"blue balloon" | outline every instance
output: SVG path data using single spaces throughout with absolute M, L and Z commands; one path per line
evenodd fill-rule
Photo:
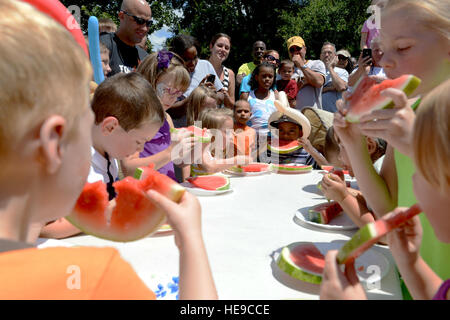
M 93 68 L 94 76 L 94 80 L 98 85 L 104 81 L 104 76 L 101 59 L 100 50 L 99 27 L 98 19 L 94 16 L 91 16 L 88 21 L 88 30 L 89 46 L 89 50 L 91 62 Z

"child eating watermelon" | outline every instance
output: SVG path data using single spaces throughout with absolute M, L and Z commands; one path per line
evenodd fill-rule
M 450 243 L 450 223 L 449 214 L 450 199 L 448 195 L 450 191 L 450 169 L 448 162 L 450 155 L 450 80 L 447 80 L 428 94 L 421 104 L 414 127 L 412 140 L 413 150 L 413 157 L 417 170 L 413 177 L 414 192 L 420 205 L 431 224 L 436 237 L 444 243 Z M 450 300 L 450 279 L 444 281 L 434 272 L 420 255 L 420 250 L 423 232 L 420 218 L 417 216 L 405 222 L 403 226 L 392 232 L 387 236 L 390 249 L 405 283 L 413 298 L 419 300 L 427 299 L 442 300 Z M 321 287 L 321 299 L 360 299 L 365 298 L 365 292 L 358 280 L 353 263 L 346 265 L 345 273 L 341 272 L 336 262 L 337 251 L 331 251 L 326 255 L 323 281 Z M 391 213 L 382 218 L 383 220 L 401 212 L 405 209 L 397 208 Z
M 102 181 L 106 184 L 110 200 L 114 199 L 116 194 L 112 184 L 118 180 L 119 171 L 117 161 L 142 150 L 146 142 L 154 136 L 163 123 L 164 117 L 163 109 L 152 86 L 138 72 L 128 74 L 119 74 L 102 82 L 96 90 L 92 103 L 95 119 L 93 130 L 93 145 L 91 149 L 92 159 L 88 182 Z M 80 233 L 78 229 L 64 219 L 60 219 L 42 228 L 41 236 L 48 238 L 65 238 Z
M 233 122 L 233 112 L 229 109 L 225 108 L 219 109 L 213 109 L 209 108 L 201 111 L 199 115 L 199 120 L 204 127 L 210 130 L 213 135 L 211 143 L 203 144 L 199 158 L 194 160 L 194 162 L 191 166 L 191 177 L 202 175 L 212 174 L 226 170 L 238 164 L 247 164 L 253 161 L 250 156 L 242 155 L 234 156 L 233 137 L 234 137 Z
M 277 129 L 278 134 L 268 139 L 267 153 L 269 161 L 276 164 L 292 164 L 313 165 L 317 168 L 322 165 L 327 165 L 328 163 L 324 157 L 313 147 L 307 136 L 303 135 L 303 128 L 307 127 L 310 128 L 310 122 L 302 113 L 296 110 L 292 109 L 291 113 L 292 117 L 286 115 L 278 111 L 274 112 L 269 119 L 269 123 L 271 127 Z M 287 150 L 282 148 L 286 144 L 293 147 Z M 280 149 L 277 149 L 276 144 L 278 144 Z
M 0 132 L 0 178 L 1 192 L 0 230 L 0 299 L 155 299 L 155 294 L 149 290 L 131 267 L 114 248 L 65 247 L 38 249 L 28 242 L 27 236 L 32 225 L 46 223 L 68 215 L 72 209 L 86 181 L 91 163 L 92 128 L 94 117 L 89 105 L 89 83 L 93 73 L 88 58 L 69 33 L 61 25 L 22 1 L 4 0 L 0 2 L 0 50 L 1 54 L 0 71 L 2 75 L 0 79 L 0 118 L 2 125 Z M 198 201 L 186 192 L 179 205 L 149 191 L 148 196 L 166 211 L 171 225 L 175 230 L 175 239 L 180 251 L 180 299 L 213 299 L 217 296 L 209 267 L 201 234 L 201 211 Z M 67 272 L 73 266 L 78 267 L 82 286 L 72 291 L 68 284 L 71 274 Z M 30 29 L 35 36 L 29 37 Z
M 321 184 L 323 194 L 330 200 L 334 200 L 340 204 L 344 211 L 359 228 L 375 220 L 375 218 L 372 212 L 368 207 L 366 202 L 361 192 L 347 187 L 345 182 L 336 174 L 331 173 L 324 175 Z M 367 146 L 371 160 L 378 171 L 381 166 L 384 156 L 386 145 L 381 139 L 375 139 L 368 137 L 366 137 Z M 338 143 L 339 151 L 337 159 L 340 164 L 342 164 L 343 169 L 348 170 L 350 175 L 354 176 L 350 161 L 344 145 L 340 144 L 339 137 L 335 136 L 334 139 Z

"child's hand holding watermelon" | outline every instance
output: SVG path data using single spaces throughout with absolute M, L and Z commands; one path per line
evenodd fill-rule
M 398 265 L 414 265 L 420 257 L 420 249 L 423 231 L 419 217 L 417 216 L 409 220 L 401 227 L 394 231 L 389 233 L 387 236 L 389 247 Z M 400 212 L 403 212 L 406 208 L 397 208 L 391 213 L 386 215 L 381 219 L 387 219 Z
M 363 134 L 372 137 L 377 137 L 387 141 L 391 145 L 402 153 L 411 157 L 412 157 L 412 151 L 411 140 L 415 116 L 413 109 L 409 107 L 408 99 L 405 93 L 399 89 L 389 88 L 381 92 L 381 95 L 392 99 L 395 105 L 395 108 L 387 109 L 375 110 L 368 114 L 361 116 L 359 127 Z
M 159 207 L 166 212 L 168 222 L 175 231 L 175 242 L 180 252 L 179 298 L 182 300 L 191 300 L 195 299 L 206 300 L 210 300 L 218 298 L 207 255 L 201 231 L 201 207 L 197 198 L 188 192 L 185 192 L 179 204 L 172 201 L 155 191 L 149 190 L 147 193 L 148 197 Z
M 351 195 L 348 190 L 346 184 L 338 175 L 330 173 L 331 174 L 325 174 L 322 180 L 322 190 L 326 198 L 338 202 L 342 202 L 347 196 Z
M 337 262 L 337 250 L 332 250 L 327 253 L 325 257 L 325 264 L 320 291 L 320 300 L 360 300 L 367 299 L 363 286 L 360 283 L 354 265 L 354 260 L 345 265 L 345 272 L 342 272 Z

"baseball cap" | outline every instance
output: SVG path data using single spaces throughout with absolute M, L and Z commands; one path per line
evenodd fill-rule
M 303 48 L 305 45 L 305 43 L 303 39 L 299 36 L 293 36 L 287 40 L 287 46 L 288 50 L 293 46 L 297 46 L 301 48 Z
M 346 50 L 342 49 L 344 50 L 340 50 L 335 54 L 337 55 L 341 55 L 346 57 L 347 58 L 351 58 L 351 57 L 350 53 Z

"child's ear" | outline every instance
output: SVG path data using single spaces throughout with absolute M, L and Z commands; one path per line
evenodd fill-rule
M 369 137 L 366 137 L 366 139 L 369 155 L 370 155 L 374 154 L 377 150 L 377 142 L 373 139 Z
M 101 131 L 104 136 L 106 136 L 110 134 L 116 129 L 119 127 L 119 122 L 117 118 L 115 117 L 109 116 L 102 121 L 101 126 Z
M 67 129 L 67 125 L 66 120 L 62 117 L 58 115 L 54 115 L 45 120 L 40 129 L 39 136 L 41 153 L 40 154 L 43 165 L 44 164 L 46 171 L 50 174 L 55 173 L 60 167 L 62 163 L 62 159 L 64 151 L 64 148 L 61 141 Z

